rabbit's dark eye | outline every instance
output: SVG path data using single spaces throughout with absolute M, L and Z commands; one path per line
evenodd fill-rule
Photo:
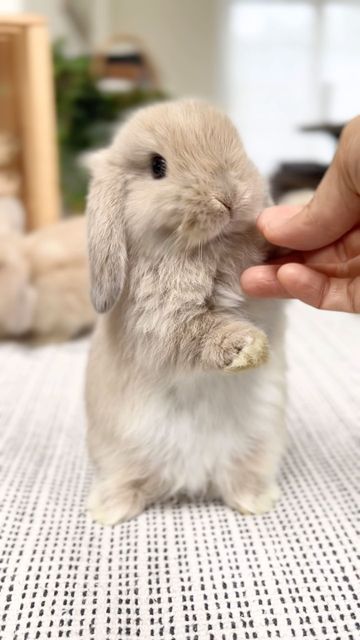
M 160 179 L 165 177 L 166 175 L 166 161 L 161 155 L 155 154 L 154 154 L 151 159 L 151 168 L 152 174 L 154 179 Z

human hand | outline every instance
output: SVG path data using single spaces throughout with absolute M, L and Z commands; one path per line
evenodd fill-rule
M 310 203 L 304 207 L 279 206 L 266 209 L 259 217 L 257 223 L 259 229 L 272 244 L 295 250 L 284 258 L 270 264 L 249 268 L 242 274 L 241 285 L 245 293 L 252 296 L 296 298 L 317 308 L 353 312 L 360 312 L 360 116 L 348 123 L 343 132 L 335 157 Z

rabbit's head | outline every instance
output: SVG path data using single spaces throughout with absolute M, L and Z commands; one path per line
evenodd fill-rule
M 160 103 L 140 110 L 123 126 L 110 147 L 93 158 L 93 176 L 88 199 L 89 252 L 92 281 L 92 298 L 96 309 L 100 312 L 108 311 L 119 297 L 124 283 L 128 253 L 170 251 L 183 252 L 199 245 L 205 247 L 234 232 L 238 233 L 254 225 L 256 214 L 265 206 L 266 192 L 263 180 L 247 156 L 236 129 L 226 115 L 206 103 L 193 100 Z

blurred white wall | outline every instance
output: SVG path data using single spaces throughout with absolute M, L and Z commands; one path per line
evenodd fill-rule
M 112 3 L 113 18 L 112 23 L 118 31 L 136 34 L 142 38 L 151 51 L 162 78 L 164 87 L 173 95 L 196 95 L 215 100 L 220 100 L 218 79 L 221 74 L 221 43 L 218 36 L 221 25 L 221 2 L 216 0 L 122 0 Z
M 223 12 L 227 0 L 92 0 L 87 3 L 91 30 L 89 43 L 91 47 L 97 47 L 113 34 L 131 34 L 140 37 L 151 54 L 158 70 L 163 87 L 173 96 L 196 95 L 216 101 L 221 102 L 222 53 L 223 49 L 220 38 Z M 47 17 L 51 33 L 53 38 L 66 38 L 68 53 L 76 53 L 87 48 L 77 34 L 64 10 L 62 0 L 4 0 L 8 10 L 15 12 L 20 10 L 43 14 Z M 82 6 L 87 4 L 81 1 Z
M 249 153 L 263 172 L 267 173 L 273 170 L 280 160 L 299 160 L 329 162 L 334 152 L 335 144 L 330 137 L 320 133 L 306 134 L 299 131 L 300 125 L 327 122 L 344 122 L 360 112 L 360 4 L 359 0 L 229 0 L 226 27 L 226 39 L 224 101 L 229 112 L 239 127 Z
M 84 52 L 86 46 L 79 36 L 76 30 L 67 16 L 63 6 L 62 0 L 22 0 L 24 5 L 24 10 L 45 15 L 48 21 L 51 36 L 53 40 L 61 39 L 64 41 L 66 50 L 69 54 L 79 54 Z M 99 28 L 99 19 L 95 20 L 96 10 L 101 0 L 89 0 L 88 5 L 91 24 Z M 107 2 L 102 3 L 106 6 Z
M 1 0 L 0 7 L 0 12 L 3 14 L 11 14 L 16 13 L 22 10 L 23 8 L 23 4 L 22 0 Z

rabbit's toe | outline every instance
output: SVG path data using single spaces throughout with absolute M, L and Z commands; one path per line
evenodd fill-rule
M 228 501 L 229 506 L 238 511 L 244 515 L 260 515 L 268 512 L 272 510 L 280 496 L 280 491 L 278 485 L 274 483 L 261 493 L 257 494 L 245 491 L 234 496 L 231 501 Z
M 87 506 L 90 517 L 100 524 L 110 526 L 118 523 L 127 521 L 135 517 L 141 513 L 144 508 L 144 505 L 137 491 L 132 492 L 130 491 L 126 493 L 122 492 L 120 495 L 108 496 L 104 498 L 101 491 L 95 486 L 91 492 L 89 497 Z
M 259 330 L 253 330 L 247 334 L 244 339 L 244 344 L 239 351 L 230 364 L 226 366 L 225 370 L 231 372 L 237 372 L 242 370 L 259 366 L 267 361 L 269 354 L 269 343 L 266 334 Z

